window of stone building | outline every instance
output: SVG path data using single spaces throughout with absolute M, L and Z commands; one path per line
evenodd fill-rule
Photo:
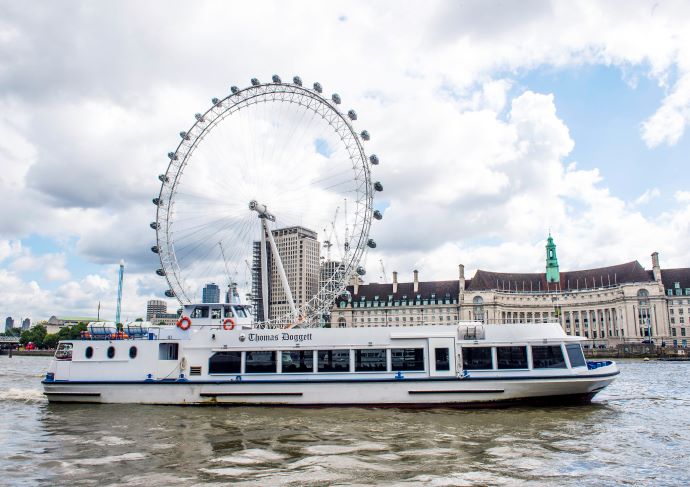
M 676 318 L 672 317 L 670 319 L 671 324 L 675 324 L 675 319 Z
M 671 331 L 671 335 L 675 337 L 676 335 L 677 337 L 677 330 L 676 328 L 672 328 Z
M 669 311 L 671 315 L 674 315 L 674 309 L 670 309 Z
M 686 336 L 686 328 L 682 328 L 680 329 L 681 331 L 681 336 Z
M 685 317 L 680 317 L 679 319 L 679 323 L 682 324 L 684 324 L 685 323 L 684 318 Z

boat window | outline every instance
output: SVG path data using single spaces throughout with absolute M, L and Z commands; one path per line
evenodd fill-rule
M 107 356 L 110 360 L 111 359 L 115 357 L 115 347 L 111 346 L 107 348 Z
M 463 364 L 463 368 L 469 370 L 480 370 L 493 369 L 492 360 L 491 347 L 463 347 L 462 350 Z
M 234 308 L 238 318 L 246 318 L 247 316 L 247 314 L 245 308 L 240 306 L 238 306 Z
M 247 351 L 245 358 L 245 373 L 277 373 L 276 351 Z
M 85 356 L 87 359 L 91 359 L 93 356 L 93 347 L 89 346 L 85 348 Z
M 282 351 L 282 373 L 310 373 L 314 371 L 313 360 L 313 351 L 309 350 L 298 350 L 293 351 Z
M 449 348 L 444 347 L 442 348 L 435 348 L 435 371 L 449 371 L 450 369 L 449 352 Z
M 71 343 L 60 343 L 55 353 L 55 360 L 72 360 L 72 356 L 73 344 Z
M 237 374 L 241 373 L 241 352 L 217 352 L 209 358 L 209 374 L 219 374 L 228 373 Z
M 386 349 L 357 349 L 355 352 L 355 372 L 367 372 L 386 371 L 387 369 Z
M 208 318 L 209 316 L 209 308 L 207 307 L 195 307 L 193 311 L 190 316 L 192 317 L 190 318 Z
M 497 369 L 528 369 L 527 348 L 523 346 L 503 346 L 501 347 L 496 347 L 497 351 Z
M 136 358 L 137 354 L 137 349 L 135 346 L 131 346 L 129 350 L 129 357 L 132 359 Z
M 532 346 L 532 354 L 533 368 L 537 369 L 548 368 L 566 368 L 565 361 L 560 344 L 553 346 Z
M 392 371 L 424 371 L 424 356 L 422 348 L 399 348 L 391 350 Z
M 178 360 L 178 343 L 159 343 L 159 360 Z
M 221 309 L 219 309 L 213 308 L 215 309 L 211 309 L 211 319 L 221 319 Z
M 318 372 L 349 372 L 350 368 L 350 350 L 322 350 L 318 352 Z
M 566 349 L 570 363 L 571 367 L 576 367 L 587 366 L 586 361 L 580 344 L 567 344 Z
M 225 306 L 224 309 L 224 317 L 227 318 L 234 318 L 234 314 L 231 306 Z

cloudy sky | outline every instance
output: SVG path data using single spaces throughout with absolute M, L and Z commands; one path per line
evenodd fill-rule
M 287 80 L 296 74 L 342 95 L 344 107 L 357 109 L 359 125 L 373 134 L 367 149 L 380 155 L 376 176 L 386 187 L 377 202 L 386 216 L 371 229 L 379 247 L 367 257 L 368 279 L 379 280 L 381 258 L 388 273 L 397 269 L 405 281 L 417 267 L 423 280 L 456 278 L 458 263 L 464 263 L 470 275 L 476 269 L 541 272 L 547 231 L 555 236 L 562 269 L 571 270 L 637 260 L 649 268 L 651 251 L 660 251 L 662 267 L 690 267 L 690 179 L 688 170 L 690 107 L 690 6 L 683 1 L 599 2 L 496 1 L 468 2 L 278 2 L 30 1 L 0 0 L 0 316 L 46 318 L 52 315 L 94 315 L 101 300 L 104 316 L 114 315 L 119 259 L 127 261 L 123 307 L 125 320 L 143 315 L 146 299 L 161 296 L 166 284 L 153 273 L 158 259 L 149 249 L 156 237 L 148 226 L 156 210 L 149 201 L 158 191 L 157 175 L 165 170 L 167 153 L 179 142 L 178 131 L 190 126 L 194 113 L 208 109 L 211 97 L 227 95 L 230 85 L 247 86 L 252 76 L 267 81 L 274 72 Z

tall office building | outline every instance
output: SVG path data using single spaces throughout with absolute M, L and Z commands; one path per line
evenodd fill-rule
M 22 320 L 22 324 L 21 329 L 24 330 L 28 330 L 31 326 L 31 320 L 30 318 L 26 318 Z
M 302 306 L 317 294 L 319 287 L 319 277 L 320 245 L 318 241 L 316 232 L 299 226 L 295 226 L 271 231 L 283 265 L 296 307 Z M 290 307 L 283 287 L 275 260 L 271 254 L 270 244 L 266 241 L 268 275 L 269 307 L 268 319 L 273 319 L 290 314 Z M 261 266 L 261 242 L 254 242 L 254 255 L 252 269 L 252 298 L 254 303 L 255 315 L 259 321 L 266 319 L 263 308 Z
M 152 318 L 156 315 L 163 314 L 167 313 L 167 303 L 164 301 L 155 299 L 147 301 L 146 317 L 146 321 L 152 321 Z
M 221 303 L 220 296 L 220 290 L 219 286 L 214 283 L 209 283 L 203 288 L 202 293 L 202 303 Z
M 6 332 L 13 328 L 14 326 L 14 319 L 11 317 L 7 317 L 5 323 L 5 330 Z

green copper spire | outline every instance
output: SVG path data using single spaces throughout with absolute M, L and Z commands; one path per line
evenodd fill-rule
M 557 257 L 556 252 L 556 246 L 551 235 L 549 231 L 546 248 L 546 282 L 560 282 L 559 266 Z

